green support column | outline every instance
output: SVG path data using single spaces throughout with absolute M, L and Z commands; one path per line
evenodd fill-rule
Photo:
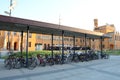
M 64 64 L 64 31 L 62 31 L 62 64 Z
M 75 55 L 75 36 L 73 36 L 73 50 L 74 48 L 73 52 Z
M 26 49 L 26 67 L 28 67 L 28 46 L 29 34 L 29 26 L 27 26 L 27 36 Z
M 100 36 L 101 42 L 101 55 L 103 53 L 102 42 L 103 38 L 101 37 Z
M 52 58 L 53 60 L 53 33 L 51 36 L 51 48 Z
M 21 42 L 20 46 L 21 56 L 23 55 L 23 30 L 21 33 Z
M 87 48 L 86 50 L 87 45 L 86 40 L 87 34 L 85 34 L 85 53 L 87 53 Z

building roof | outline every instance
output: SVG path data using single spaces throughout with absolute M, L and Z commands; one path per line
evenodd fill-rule
M 111 27 L 115 27 L 114 24 L 107 24 L 107 23 L 104 25 L 98 27 L 106 27 L 110 26 Z
M 38 21 L 31 20 L 25 19 L 14 17 L 0 15 L 0 30 L 14 31 L 19 32 L 24 31 L 22 32 L 27 32 L 27 28 L 29 25 L 29 32 L 33 33 L 37 33 L 48 34 L 61 35 L 62 33 L 62 31 L 64 31 L 64 35 L 66 36 L 70 36 L 83 37 L 84 37 L 86 33 L 87 37 L 92 38 L 100 38 L 101 36 L 104 37 L 111 37 L 107 35 L 104 35 L 103 33 L 91 31 L 77 28 L 70 27 L 68 26 L 60 25 L 49 23 Z

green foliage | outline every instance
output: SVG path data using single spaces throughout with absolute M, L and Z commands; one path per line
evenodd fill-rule
M 28 53 L 28 57 L 35 56 L 38 54 L 42 55 L 43 56 L 47 54 L 47 55 L 51 55 L 51 51 L 49 50 L 42 50 L 40 51 L 29 51 Z M 16 55 L 14 56 L 18 57 L 21 56 L 21 52 L 17 52 L 15 53 Z M 58 51 L 54 51 L 53 54 L 60 54 L 60 52 Z M 24 58 L 26 56 L 26 52 L 23 52 L 22 55 Z
M 35 56 L 38 54 L 41 54 L 43 56 L 47 54 L 47 55 L 51 55 L 51 51 L 49 50 L 42 50 L 40 51 L 29 51 L 28 53 L 28 57 Z M 109 50 L 105 51 L 102 52 L 104 52 L 111 55 L 120 55 L 120 50 Z M 21 56 L 21 52 L 18 52 L 11 54 L 16 57 L 20 57 Z M 54 49 L 53 54 L 61 54 L 63 52 L 59 51 L 55 51 Z M 26 52 L 23 52 L 22 55 L 24 57 L 26 57 Z M 6 56 L 2 57 L 0 57 L 4 59 L 8 57 Z M 68 53 L 64 51 L 65 55 L 66 54 Z M 84 52 L 84 51 L 83 50 L 83 52 Z
M 42 55 L 49 54 L 47 55 L 51 54 L 51 51 L 29 51 L 28 54 L 29 57 L 33 56 L 37 56 L 35 55 L 40 54 Z M 21 52 L 16 52 L 18 53 L 15 53 L 18 57 L 21 56 Z M 23 52 L 22 55 L 23 56 L 25 57 L 26 56 L 26 52 Z
M 109 54 L 112 55 L 120 55 L 120 50 L 109 50 L 105 52 Z

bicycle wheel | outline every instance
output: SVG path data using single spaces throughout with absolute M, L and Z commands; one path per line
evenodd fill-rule
M 43 61 L 40 65 L 44 67 L 45 65 L 46 67 L 46 63 L 44 62 Z
M 52 59 L 50 59 L 49 64 L 50 66 L 54 65 L 54 60 Z
M 21 67 L 21 63 L 19 61 L 15 63 L 15 67 L 16 69 L 20 69 Z
M 33 61 L 34 62 L 28 62 L 28 69 L 33 70 L 37 65 L 37 63 Z
M 9 70 L 13 67 L 12 66 L 10 63 L 6 63 L 8 64 L 5 64 L 5 68 Z

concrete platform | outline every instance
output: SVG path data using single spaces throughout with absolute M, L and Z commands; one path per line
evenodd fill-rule
M 0 80 L 120 80 L 120 56 L 110 56 L 110 59 L 103 59 L 97 60 L 86 62 L 73 63 L 69 64 L 59 65 L 50 66 L 42 67 L 37 67 L 33 70 L 30 70 L 26 68 L 19 69 L 15 69 L 7 70 L 4 68 L 3 60 L 0 60 Z

